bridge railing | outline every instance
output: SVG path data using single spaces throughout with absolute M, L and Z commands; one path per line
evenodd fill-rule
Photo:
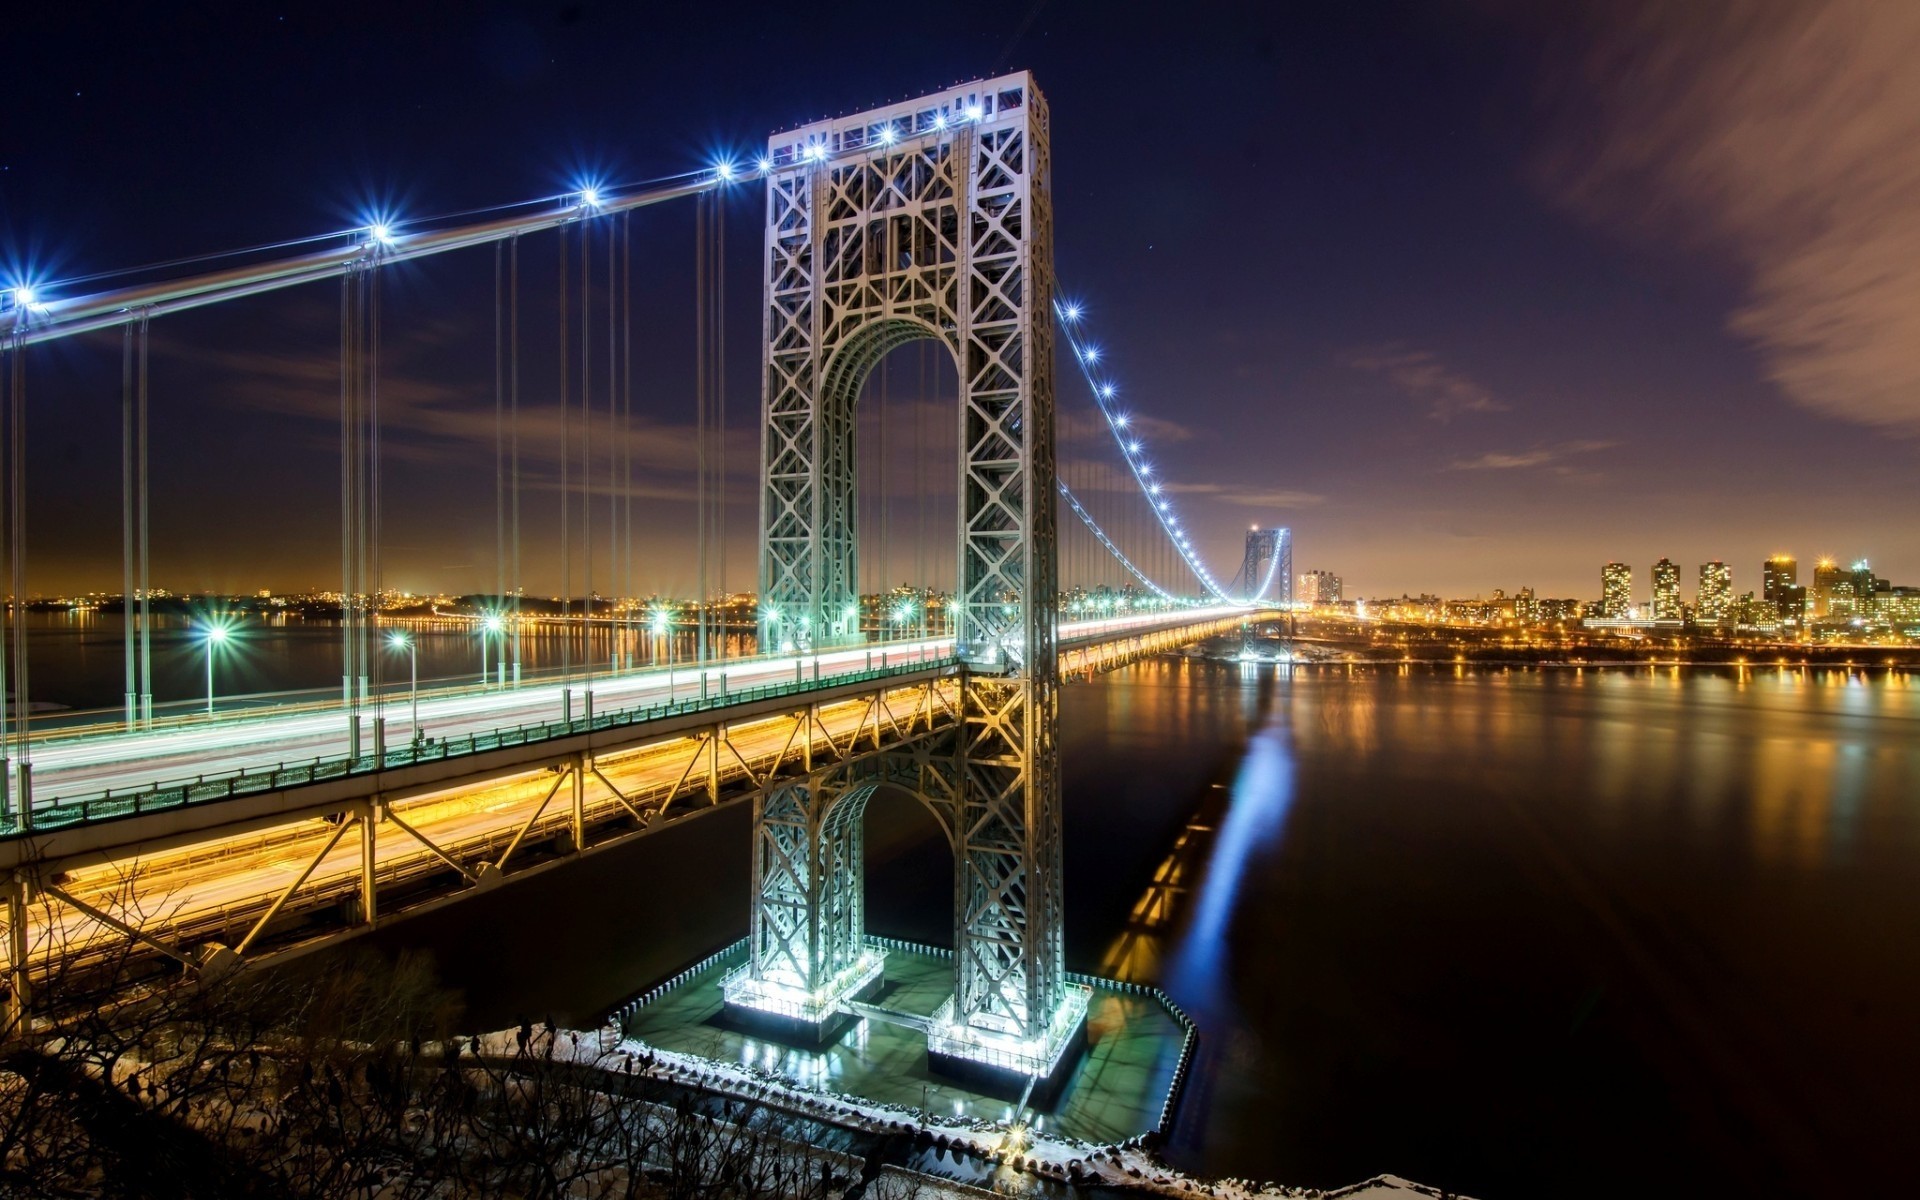
M 959 659 L 951 655 L 836 673 L 827 681 L 799 678 L 705 695 L 636 705 L 558 720 L 523 724 L 412 742 L 379 755 L 340 755 L 199 776 L 192 780 L 59 798 L 31 810 L 21 822 L 0 817 L 0 837 L 11 837 L 199 804 L 450 759 L 587 733 L 634 726 L 666 718 L 810 692 L 826 684 L 836 687 L 955 667 Z

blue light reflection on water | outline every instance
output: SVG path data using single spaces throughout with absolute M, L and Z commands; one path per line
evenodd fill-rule
M 1239 905 L 1241 888 L 1254 861 L 1277 847 L 1295 796 L 1295 765 L 1289 716 L 1283 707 L 1276 707 L 1250 738 L 1235 778 L 1185 930 L 1170 957 L 1167 978 L 1191 1005 L 1214 1010 L 1231 1003 L 1229 926 Z

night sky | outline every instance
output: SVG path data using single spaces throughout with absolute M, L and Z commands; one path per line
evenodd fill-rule
M 352 227 L 374 209 L 420 218 L 749 158 L 773 130 L 1013 69 L 1032 69 L 1052 104 L 1057 267 L 1135 411 L 1161 419 L 1155 452 L 1210 560 L 1230 575 L 1248 522 L 1294 527 L 1298 569 L 1332 568 L 1360 595 L 1513 589 L 1592 597 L 1604 560 L 1631 562 L 1642 593 L 1653 561 L 1731 563 L 1737 591 L 1755 590 L 1768 552 L 1867 558 L 1894 582 L 1920 583 L 1913 485 L 1920 398 L 1920 5 L 1819 5 L 1213 4 L 376 6 L 32 5 L 10 15 L 7 121 L 0 139 L 0 249 L 13 270 L 51 281 Z M 336 292 L 324 287 L 154 326 L 155 584 L 180 590 L 338 586 Z M 385 581 L 418 590 L 492 586 L 492 255 L 484 253 L 393 272 L 387 287 Z M 106 335 L 30 356 L 31 590 L 119 589 L 119 339 Z M 693 212 L 685 206 L 635 219 L 645 517 L 640 590 L 689 590 Z M 731 582 L 751 580 L 761 195 L 743 185 L 731 200 L 728 268 Z M 547 588 L 551 456 L 540 455 L 538 387 L 529 385 L 529 586 Z M 527 247 L 529 283 L 551 307 L 552 237 Z M 529 346 L 528 378 L 549 386 L 551 351 Z M 1062 400 L 1085 409 L 1085 390 L 1062 363 Z

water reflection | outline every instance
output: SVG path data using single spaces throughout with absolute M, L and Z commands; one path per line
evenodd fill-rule
M 1293 733 L 1289 704 L 1275 703 L 1268 707 L 1265 719 L 1250 736 L 1229 794 L 1190 919 L 1170 959 L 1167 978 L 1180 981 L 1180 992 L 1207 1008 L 1219 1008 L 1231 995 L 1233 970 L 1226 933 L 1240 907 L 1243 882 L 1259 857 L 1277 849 L 1294 797 Z M 1272 674 L 1267 674 L 1254 685 L 1270 690 L 1276 685 Z

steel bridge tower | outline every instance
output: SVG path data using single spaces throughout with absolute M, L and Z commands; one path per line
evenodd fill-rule
M 760 589 L 762 645 L 799 651 L 860 639 L 857 561 L 855 403 L 868 373 L 894 348 L 921 338 L 944 344 L 958 364 L 959 528 L 953 619 L 960 670 L 954 731 L 770 790 L 756 802 L 751 962 L 727 980 L 728 1001 L 818 1040 L 835 1034 L 850 1004 L 879 982 L 884 964 L 864 940 L 861 820 L 869 796 L 884 783 L 915 794 L 940 819 L 954 854 L 955 993 L 928 1031 L 934 1058 L 1038 1077 L 1054 1074 L 1083 1028 L 1087 991 L 1064 980 L 1057 707 L 1052 215 L 1047 102 L 1023 72 L 775 135 L 761 166 L 767 181 Z
M 1244 555 L 1239 577 L 1249 603 L 1258 603 L 1266 599 L 1265 593 L 1277 577 L 1279 589 L 1269 602 L 1290 610 L 1293 592 L 1292 567 L 1292 549 L 1290 529 L 1282 527 L 1264 529 L 1254 524 L 1246 536 Z M 1241 657 L 1247 660 L 1255 657 L 1256 627 L 1252 619 L 1242 624 Z M 1290 632 L 1292 617 L 1287 617 Z

